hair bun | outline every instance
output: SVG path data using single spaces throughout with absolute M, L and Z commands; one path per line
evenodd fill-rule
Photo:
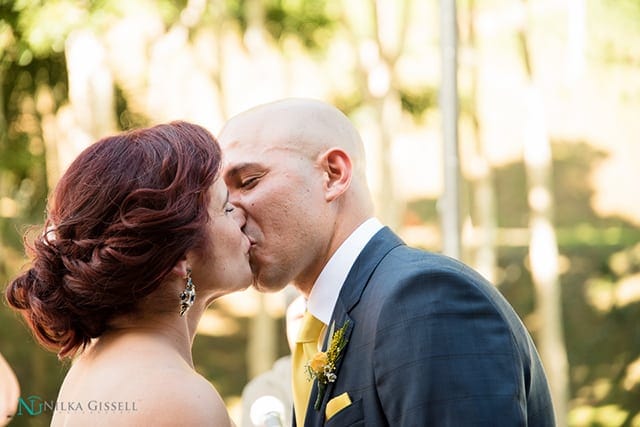
M 73 279 L 65 265 L 64 255 L 55 243 L 39 237 L 31 251 L 34 255 L 32 267 L 11 282 L 6 291 L 7 300 L 11 306 L 23 312 L 26 321 L 34 333 L 37 340 L 45 347 L 58 352 L 62 358 L 72 349 L 80 348 L 88 344 L 91 338 L 99 336 L 105 329 L 106 318 L 99 311 L 91 310 L 87 307 L 82 309 L 84 298 L 69 286 Z

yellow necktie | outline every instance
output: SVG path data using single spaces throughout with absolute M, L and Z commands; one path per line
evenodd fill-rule
M 296 342 L 296 346 L 292 358 L 292 378 L 293 394 L 296 422 L 298 427 L 303 427 L 312 385 L 312 381 L 308 380 L 305 365 L 318 351 L 318 342 L 321 332 L 325 325 L 306 310 L 304 316 L 302 323 Z

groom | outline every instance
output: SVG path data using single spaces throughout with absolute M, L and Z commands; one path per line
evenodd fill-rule
M 247 213 L 245 232 L 252 243 L 251 262 L 259 291 L 278 291 L 291 282 L 307 299 L 305 318 L 293 357 L 294 405 L 296 426 L 555 426 L 554 415 L 545 374 L 533 342 L 514 310 L 495 288 L 474 271 L 456 260 L 406 246 L 391 230 L 377 221 L 365 176 L 364 151 L 360 135 L 345 115 L 332 106 L 313 100 L 289 99 L 256 107 L 231 119 L 218 137 L 227 157 L 224 176 L 230 192 L 230 201 Z M 295 380 L 306 374 L 313 382 Z

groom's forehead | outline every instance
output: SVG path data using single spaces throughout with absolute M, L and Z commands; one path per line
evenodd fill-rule
M 242 141 L 235 141 L 227 145 L 223 150 L 225 162 L 228 166 L 233 167 L 250 164 L 276 162 L 293 155 L 304 153 L 303 147 L 299 144 L 287 138 L 273 138 L 265 139 L 249 139 Z
M 286 165 L 292 156 L 298 156 L 304 152 L 299 147 L 286 145 L 284 146 L 271 146 L 262 148 L 257 147 L 253 150 L 246 150 L 235 152 L 231 150 L 225 154 L 223 176 L 225 180 L 232 180 L 248 173 L 263 171 L 277 167 L 277 165 Z

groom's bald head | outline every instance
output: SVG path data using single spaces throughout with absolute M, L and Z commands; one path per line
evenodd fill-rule
M 222 148 L 240 143 L 243 139 L 250 140 L 257 146 L 269 142 L 270 148 L 296 151 L 312 157 L 332 147 L 339 147 L 349 154 L 354 166 L 354 172 L 365 177 L 365 156 L 363 143 L 359 134 L 349 119 L 338 109 L 328 104 L 312 99 L 290 98 L 258 106 L 239 114 L 231 119 L 224 127 L 219 137 Z

